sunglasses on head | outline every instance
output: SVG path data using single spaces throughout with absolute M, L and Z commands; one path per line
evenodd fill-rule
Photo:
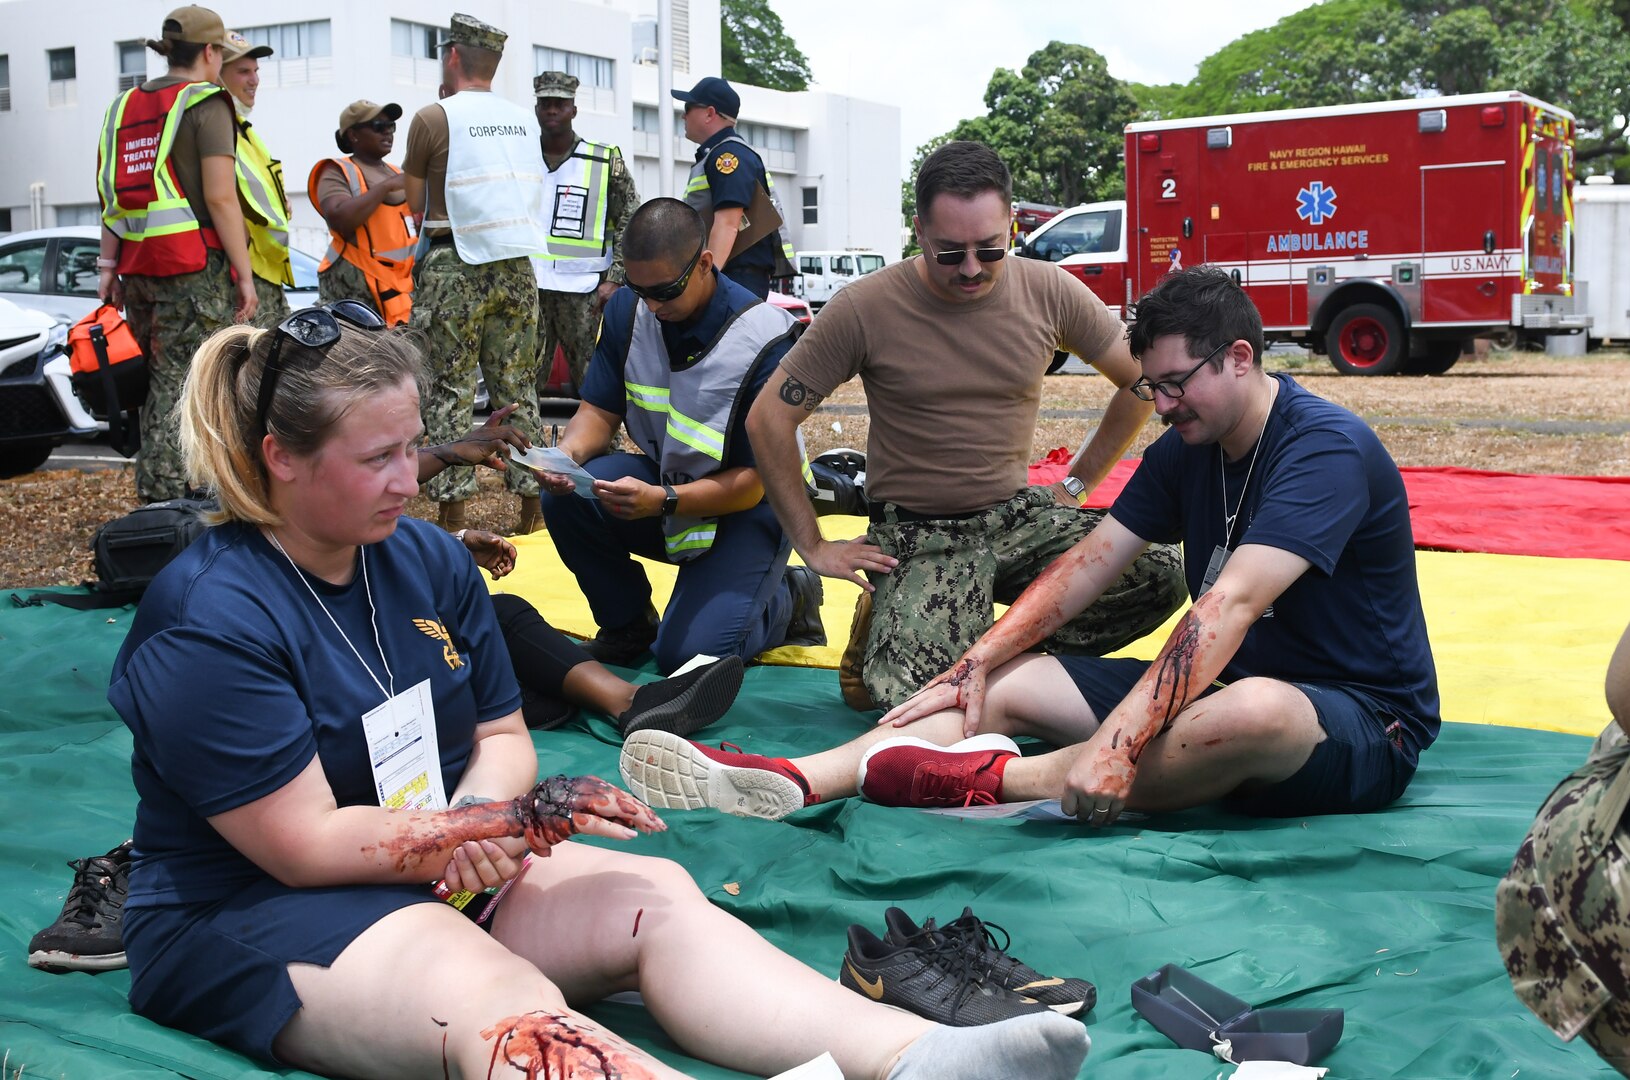
M 965 247 L 940 250 L 931 250 L 936 263 L 942 266 L 958 266 L 966 259 L 969 249 Z M 972 250 L 979 263 L 994 263 L 1003 259 L 1007 253 L 1007 249 L 1003 247 L 993 248 L 973 248 Z
M 656 302 L 666 302 L 677 298 L 683 293 L 688 285 L 689 280 L 697 265 L 701 254 L 705 247 L 705 241 L 700 243 L 679 277 L 666 284 L 648 287 L 639 285 L 630 280 L 625 283 L 640 298 Z
M 283 344 L 288 340 L 305 348 L 306 352 L 299 355 L 299 362 L 306 368 L 315 368 L 326 353 L 343 336 L 340 321 L 362 330 L 377 331 L 386 329 L 386 323 L 377 312 L 362 302 L 348 299 L 296 311 L 275 327 L 272 346 L 260 378 L 256 410 L 258 428 L 264 433 L 278 380 L 286 366 L 283 356 Z

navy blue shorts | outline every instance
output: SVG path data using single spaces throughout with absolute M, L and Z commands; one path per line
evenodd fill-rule
M 442 904 L 425 885 L 384 885 L 290 888 L 269 878 L 224 900 L 193 906 L 127 908 L 123 935 L 131 972 L 130 1003 L 133 1011 L 158 1023 L 192 1033 L 261 1060 L 276 1062 L 272 1043 L 301 1006 L 287 969 L 292 962 L 328 966 L 364 931 L 396 910 L 418 903 Z
M 1415 772 L 1419 754 L 1408 736 L 1397 706 L 1351 686 L 1291 682 L 1310 699 L 1326 737 L 1314 749 L 1307 762 L 1291 777 L 1266 787 L 1227 797 L 1224 802 L 1230 809 L 1255 816 L 1290 817 L 1318 814 L 1366 812 L 1383 808 L 1401 796 Z M 1103 719 L 1124 699 L 1151 664 L 1137 659 L 1055 655 L 1097 717 Z M 1221 688 L 1215 683 L 1202 696 Z

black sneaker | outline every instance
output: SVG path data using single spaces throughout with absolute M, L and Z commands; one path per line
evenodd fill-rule
M 887 943 L 860 925 L 849 926 L 848 946 L 839 975 L 839 983 L 871 999 L 949 1026 L 976 1026 L 1047 1011 L 1047 1005 L 1011 992 L 992 979 L 959 944 L 941 935 L 924 935 L 910 944 Z
M 735 700 L 744 678 L 744 666 L 740 657 L 731 655 L 694 669 L 681 675 L 641 685 L 636 690 L 631 707 L 615 719 L 624 738 L 638 730 L 657 729 L 686 738 L 723 716 Z
M 522 684 L 521 691 L 523 721 L 527 728 L 533 730 L 552 730 L 573 719 L 577 713 L 576 707 L 553 696 L 536 691 Z
M 821 617 L 821 607 L 824 600 L 824 591 L 820 576 L 816 571 L 804 566 L 788 565 L 784 575 L 792 594 L 792 613 L 781 644 L 799 646 L 825 646 L 827 639 Z
M 885 913 L 887 928 L 885 941 L 892 945 L 900 945 L 943 937 L 967 954 L 977 970 L 988 971 L 993 981 L 1024 997 L 1033 999 L 1066 1016 L 1071 1016 L 1094 1007 L 1097 998 L 1096 988 L 1087 980 L 1046 976 L 1006 952 L 1011 938 L 1001 926 L 983 922 L 966 906 L 961 917 L 937 928 L 932 918 L 919 928 L 902 909 L 891 907 Z M 998 948 L 994 931 L 1002 933 L 1002 944 Z
M 649 650 L 658 633 L 659 620 L 654 607 L 648 606 L 646 613 L 634 622 L 622 627 L 600 629 L 594 638 L 584 641 L 581 646 L 595 660 L 601 663 L 627 667 Z
M 74 870 L 74 878 L 58 920 L 35 935 L 29 944 L 28 964 L 33 967 L 53 972 L 114 970 L 128 966 L 122 940 L 122 909 L 127 895 L 132 843 L 128 840 L 104 855 L 72 860 L 67 864 Z

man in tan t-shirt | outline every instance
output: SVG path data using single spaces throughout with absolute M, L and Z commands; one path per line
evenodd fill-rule
M 1054 265 L 1006 259 L 1012 179 L 998 156 L 980 143 L 948 142 L 928 157 L 916 178 L 918 216 L 913 220 L 924 254 L 871 274 L 837 293 L 782 363 L 748 415 L 748 430 L 768 494 L 800 557 L 821 574 L 856 582 L 863 590 L 843 668 L 845 700 L 858 709 L 896 705 L 955 662 L 993 622 L 993 602 L 1009 603 L 1056 558 L 1093 529 L 1105 512 L 1080 508 L 1080 499 L 1106 476 L 1152 411 L 1126 390 L 1139 374 L 1121 324 L 1087 288 Z M 795 437 L 797 427 L 836 387 L 859 374 L 871 414 L 866 476 L 872 523 L 867 536 L 849 542 L 824 540 L 803 486 Z M 1094 605 L 1047 640 L 1047 649 L 1102 655 L 1158 628 L 1186 597 L 1179 553 L 1170 546 L 1151 547 Z M 1027 487 L 1027 469 L 1046 367 L 1059 347 L 1083 357 L 1119 387 L 1063 482 L 1047 488 Z

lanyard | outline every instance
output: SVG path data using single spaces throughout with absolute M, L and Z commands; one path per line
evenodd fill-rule
M 1228 512 L 1226 485 L 1225 455 L 1219 442 L 1219 468 L 1223 522 L 1225 527 L 1224 548 L 1231 551 L 1233 543 L 1234 526 L 1243 507 L 1256 460 L 1265 437 L 1266 430 L 1272 419 L 1272 409 L 1277 397 L 1277 381 L 1275 381 L 1268 414 L 1265 418 L 1263 426 L 1255 445 L 1239 498 L 1232 513 Z
M 389 700 L 394 697 L 394 678 L 383 650 L 377 627 L 377 616 L 368 579 L 366 552 L 366 545 L 360 548 L 363 580 L 370 611 L 370 621 L 376 645 L 390 685 L 389 690 L 382 684 L 323 602 L 305 574 L 292 559 L 272 532 L 267 530 L 266 535 L 273 545 L 287 560 L 316 603 L 326 616 L 380 691 Z

